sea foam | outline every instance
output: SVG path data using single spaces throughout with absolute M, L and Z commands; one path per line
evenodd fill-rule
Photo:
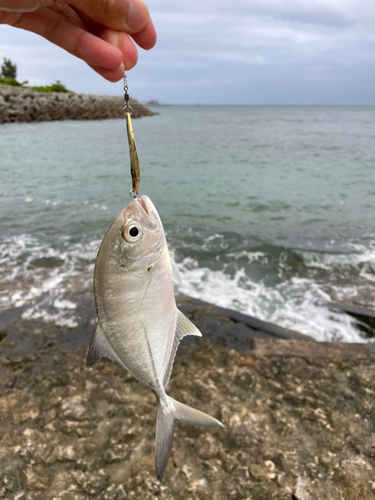
M 375 299 L 375 249 L 356 246 L 351 253 L 334 254 L 295 250 L 294 254 L 300 259 L 302 271 L 290 270 L 285 258 L 285 251 L 273 256 L 265 251 L 240 249 L 236 251 L 220 248 L 221 256 L 217 254 L 212 267 L 190 257 L 184 257 L 179 265 L 184 281 L 177 291 L 226 308 L 230 308 L 272 323 L 304 333 L 322 341 L 339 340 L 349 342 L 363 342 L 367 341 L 353 318 L 345 314 L 331 311 L 329 305 L 332 301 L 359 300 L 364 296 L 369 306 Z M 30 306 L 24 313 L 23 318 L 41 319 L 67 327 L 75 327 L 79 322 L 75 303 L 67 297 L 67 293 L 82 290 L 91 290 L 94 263 L 101 240 L 97 239 L 73 243 L 65 237 L 55 245 L 40 241 L 35 237 L 26 234 L 7 238 L 0 245 L 0 272 L 2 283 L 0 302 L 2 308 Z M 271 282 L 258 271 L 271 268 L 278 280 Z M 216 233 L 206 239 L 209 244 L 225 239 Z

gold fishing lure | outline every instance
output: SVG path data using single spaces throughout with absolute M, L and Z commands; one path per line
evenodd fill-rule
M 130 192 L 132 197 L 138 195 L 138 190 L 140 183 L 140 168 L 138 156 L 134 136 L 131 119 L 131 115 L 129 111 L 125 112 L 126 119 L 128 140 L 130 159 L 130 166 L 132 181 L 132 188 Z
M 125 101 L 124 112 L 126 119 L 128 141 L 130 158 L 130 166 L 132 181 L 132 188 L 129 194 L 132 198 L 136 198 L 138 195 L 138 191 L 140 183 L 140 168 L 136 145 L 133 130 L 131 119 L 131 114 L 133 110 L 129 104 L 129 100 L 128 87 L 127 82 L 126 75 L 124 75 L 124 97 Z

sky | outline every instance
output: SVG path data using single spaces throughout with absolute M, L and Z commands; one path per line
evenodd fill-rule
M 182 2 L 178 0 L 149 0 L 148 5 L 158 33 L 158 44 L 149 52 L 139 49 L 138 65 L 128 73 L 129 93 L 141 101 L 156 99 L 163 103 L 176 104 L 196 104 L 315 105 L 375 105 L 375 0 L 191 0 Z M 28 80 L 32 84 L 47 84 L 59 78 L 71 90 L 84 93 L 122 95 L 122 83 L 108 83 L 79 60 L 34 34 L 0 25 L 0 57 L 10 57 L 18 66 L 18 80 Z

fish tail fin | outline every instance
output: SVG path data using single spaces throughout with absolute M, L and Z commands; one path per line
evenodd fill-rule
M 197 425 L 211 427 L 224 427 L 222 423 L 216 419 L 198 410 L 181 403 L 166 395 L 162 401 L 158 399 L 157 412 L 156 437 L 156 452 L 155 457 L 156 473 L 159 480 L 161 480 L 168 462 L 172 446 L 175 420 L 192 425 Z
M 158 400 L 157 409 L 156 437 L 155 450 L 155 465 L 157 477 L 161 481 L 168 462 L 171 451 L 173 439 L 175 419 L 173 414 L 170 410 L 168 405 L 163 401 Z M 169 400 L 168 396 L 165 397 Z

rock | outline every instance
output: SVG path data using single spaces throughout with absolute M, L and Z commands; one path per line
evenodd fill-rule
M 28 490 L 44 490 L 48 487 L 49 481 L 49 476 L 46 470 L 41 466 L 36 466 L 34 467 L 30 466 L 25 468 L 23 472 L 25 477 L 26 487 L 27 485 Z
M 217 439 L 210 433 L 206 433 L 200 435 L 195 444 L 198 451 L 198 456 L 206 460 L 219 457 L 222 452 L 222 446 L 221 442 Z
M 72 471 L 72 475 L 77 484 L 82 488 L 83 492 L 87 493 L 91 495 L 96 495 L 100 492 L 102 492 L 105 487 L 107 482 L 107 478 L 103 470 L 99 469 L 95 475 L 89 472 L 77 471 Z
M 266 460 L 262 465 L 256 464 L 252 464 L 250 467 L 250 473 L 255 479 L 260 480 L 268 480 L 275 479 L 276 477 L 275 468 L 275 464 L 270 460 Z
M 286 350 L 286 339 L 269 341 L 244 352 L 217 346 L 214 342 L 215 330 L 235 324 L 231 319 L 190 302 L 184 311 L 202 327 L 203 338 L 179 348 L 167 393 L 222 420 L 226 429 L 212 429 L 191 426 L 177 422 L 171 456 L 162 483 L 156 479 L 154 468 L 154 451 L 156 407 L 154 395 L 111 360 L 103 359 L 88 371 L 84 363 L 92 326 L 89 322 L 68 331 L 53 324 L 41 324 L 39 320 L 25 320 L 15 314 L 2 324 L 0 368 L 0 498 L 27 500 L 122 500 L 126 499 L 165 500 L 243 500 L 304 500 L 328 498 L 332 500 L 371 500 L 375 493 L 375 368 L 370 347 L 366 356 L 361 348 L 354 357 L 346 355 L 349 348 L 326 345 L 322 351 L 318 342 L 293 341 Z M 33 356 L 19 353 L 18 346 L 25 343 L 33 345 Z M 94 302 L 87 302 L 87 308 L 94 311 Z M 331 358 L 331 349 L 337 354 Z
M 60 417 L 63 419 L 67 419 L 72 418 L 76 420 L 81 420 L 83 416 L 86 412 L 86 408 L 85 403 L 87 403 L 87 399 L 83 398 L 79 396 L 72 396 L 64 399 L 61 404 L 61 408 Z
M 55 447 L 53 455 L 60 461 L 73 461 L 77 458 L 75 450 L 73 446 L 74 445 L 61 446 L 63 445 L 57 445 L 59 446 Z
M 253 352 L 258 356 L 270 355 L 293 356 L 302 356 L 310 358 L 318 358 L 349 359 L 353 358 L 360 359 L 367 359 L 365 358 L 375 359 L 375 344 L 362 344 L 330 342 L 312 342 L 308 341 L 302 342 L 298 340 L 284 339 L 259 339 L 257 338 L 253 340 Z
M 50 489 L 53 493 L 53 497 L 58 498 L 63 498 L 68 491 L 74 481 L 71 474 L 67 471 L 61 471 L 56 474 L 52 481 Z
M 52 93 L 35 92 L 24 88 L 0 85 L 0 123 L 19 122 L 66 120 L 85 120 L 115 118 L 124 118 L 123 108 L 124 102 L 122 96 L 95 96 L 83 94 L 65 93 L 50 92 Z M 132 117 L 151 116 L 154 114 L 132 98 L 130 102 L 133 109 Z

